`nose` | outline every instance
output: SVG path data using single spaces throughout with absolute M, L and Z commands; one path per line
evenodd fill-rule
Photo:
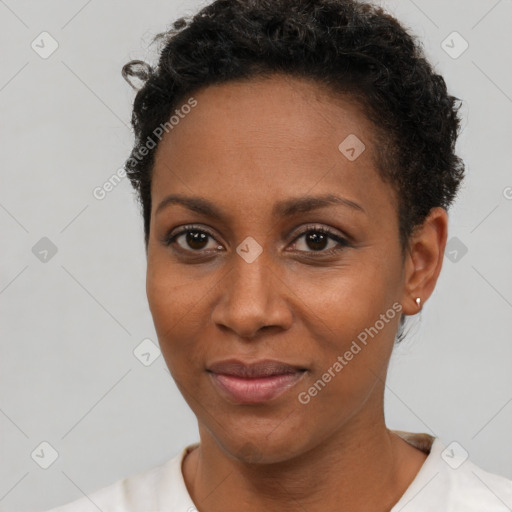
M 219 286 L 219 295 L 212 312 L 212 321 L 222 328 L 231 330 L 240 338 L 253 340 L 261 330 L 273 328 L 286 330 L 291 326 L 293 315 L 286 297 L 291 293 L 289 289 L 279 275 L 279 269 L 271 263 L 263 251 L 253 262 L 249 263 L 235 253 L 233 259 L 232 267 Z

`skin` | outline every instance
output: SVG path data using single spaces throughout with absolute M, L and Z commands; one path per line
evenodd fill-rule
M 442 207 L 433 209 L 423 225 L 414 233 L 405 256 L 400 252 L 396 192 L 378 176 L 373 159 L 372 126 L 350 98 L 336 97 L 310 81 L 277 75 L 268 78 L 210 86 L 193 95 L 199 104 L 160 142 L 156 155 L 152 186 L 152 215 L 147 253 L 147 295 L 162 352 L 173 377 L 199 422 L 200 446 L 186 457 L 182 468 L 187 489 L 200 512 L 220 511 L 303 510 L 310 512 L 336 510 L 388 512 L 413 480 L 427 456 L 386 429 L 383 406 L 385 379 L 399 321 L 397 313 L 323 389 L 306 404 L 299 403 L 297 394 L 308 390 L 350 347 L 354 339 L 398 302 L 406 315 L 417 314 L 416 296 L 424 303 L 432 293 L 441 269 L 447 233 L 447 213 Z M 221 396 L 205 371 L 210 363 L 235 357 L 247 361 L 269 358 L 308 368 L 302 380 L 276 399 L 260 404 L 233 404 Z M 273 216 L 272 206 L 286 198 L 334 194 L 359 204 L 362 210 L 342 205 L 332 205 L 287 217 Z M 222 221 L 178 204 L 170 204 L 157 212 L 158 206 L 170 194 L 204 197 L 223 213 Z M 315 246 L 304 233 L 310 226 L 327 228 L 350 242 L 346 247 L 329 238 Z M 349 161 L 337 147 L 350 134 L 355 134 L 367 147 L 355 161 Z M 195 226 L 189 231 L 208 230 L 212 236 L 189 245 L 185 233 L 168 246 L 163 240 L 190 223 Z M 235 251 L 249 235 L 262 247 L 262 253 L 250 264 Z M 341 249 L 330 255 L 322 255 L 335 247 Z

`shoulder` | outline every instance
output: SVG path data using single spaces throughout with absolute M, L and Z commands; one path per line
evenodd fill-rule
M 176 509 L 174 504 L 188 499 L 181 471 L 181 463 L 188 449 L 196 445 L 186 446 L 186 448 L 163 464 L 146 471 L 138 473 L 122 479 L 71 502 L 44 512 L 98 512 L 98 510 L 113 512 L 139 512 L 140 510 L 170 512 Z M 164 503 L 169 505 L 162 507 Z
M 430 452 L 424 464 L 407 490 L 392 511 L 411 512 L 425 512 L 433 510 L 442 510 L 446 512 L 510 512 L 512 508 L 512 481 L 502 476 L 485 471 L 470 460 L 466 451 L 460 444 L 454 442 L 445 447 L 439 439 L 435 438 L 431 446 Z
M 145 472 L 136 474 L 122 479 L 71 502 L 57 507 L 45 512 L 98 512 L 98 510 L 121 512 L 135 511 L 134 507 L 152 507 L 154 498 L 149 493 L 149 489 L 153 488 L 158 480 L 163 466 L 161 466 Z
M 485 471 L 470 460 L 466 460 L 459 469 L 445 468 L 439 473 L 440 480 L 438 488 L 444 492 L 451 507 L 449 510 L 455 512 L 483 512 L 510 512 L 512 508 L 512 481 L 502 476 Z

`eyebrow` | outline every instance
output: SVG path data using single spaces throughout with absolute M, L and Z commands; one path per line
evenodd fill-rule
M 364 209 L 360 204 L 345 198 L 331 194 L 316 196 L 301 196 L 284 200 L 276 203 L 273 208 L 273 216 L 288 217 L 298 213 L 303 213 L 334 205 L 341 205 L 365 213 Z M 155 211 L 155 215 L 168 206 L 174 204 L 179 204 L 192 211 L 223 221 L 225 221 L 225 215 L 212 203 L 206 199 L 201 197 L 184 196 L 179 194 L 173 194 L 164 198 L 159 204 Z

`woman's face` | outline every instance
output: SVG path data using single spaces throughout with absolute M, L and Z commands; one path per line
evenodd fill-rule
M 224 451 L 240 459 L 254 457 L 267 462 L 285 461 L 351 429 L 370 428 L 382 420 L 383 383 L 399 320 L 400 303 L 411 300 L 405 291 L 394 190 L 378 176 L 372 160 L 371 126 L 355 105 L 329 96 L 312 83 L 278 76 L 269 79 L 211 86 L 194 95 L 197 104 L 162 138 L 157 151 L 152 184 L 152 214 L 148 247 L 147 295 L 163 355 L 175 381 L 197 417 L 202 434 L 211 436 Z M 281 361 L 297 370 L 285 377 L 261 378 L 251 384 L 247 379 L 211 373 L 215 363 L 235 359 L 247 364 L 263 360 Z M 175 194 L 188 201 L 197 200 L 211 208 L 198 208 L 168 199 Z M 339 199 L 331 203 L 324 200 L 326 196 Z M 180 233 L 170 244 L 165 241 Z

